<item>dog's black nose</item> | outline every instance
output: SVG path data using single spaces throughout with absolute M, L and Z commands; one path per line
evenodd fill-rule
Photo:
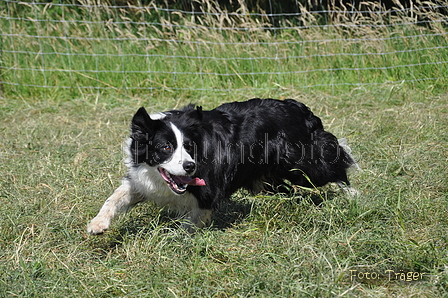
M 196 167 L 195 163 L 191 161 L 187 161 L 183 163 L 183 167 L 185 171 L 189 174 L 190 174 L 195 171 Z

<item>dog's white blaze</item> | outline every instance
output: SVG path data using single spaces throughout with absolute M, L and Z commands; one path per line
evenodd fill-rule
M 177 145 L 170 160 L 165 163 L 161 164 L 162 167 L 167 170 L 170 174 L 175 175 L 187 175 L 187 174 L 183 167 L 184 162 L 190 161 L 194 162 L 193 158 L 190 155 L 185 149 L 183 143 L 184 145 L 184 137 L 181 131 L 172 123 L 170 123 L 173 131 L 175 135 Z

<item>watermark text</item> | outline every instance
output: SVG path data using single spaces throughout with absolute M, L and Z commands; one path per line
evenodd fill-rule
M 421 281 L 426 277 L 426 273 L 413 271 L 397 270 L 386 270 L 381 272 L 379 271 L 364 271 L 352 269 L 349 270 L 350 280 L 353 281 L 365 282 L 382 280 L 385 281 L 400 281 L 404 282 Z

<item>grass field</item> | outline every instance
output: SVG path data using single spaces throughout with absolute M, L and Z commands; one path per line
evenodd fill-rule
M 391 296 L 440 297 L 448 295 L 448 262 L 447 231 L 448 223 L 447 156 L 448 96 L 396 87 L 365 91 L 355 91 L 339 96 L 290 92 L 280 95 L 296 98 L 308 104 L 323 120 L 326 127 L 335 134 L 349 139 L 362 170 L 351 175 L 351 180 L 362 195 L 352 200 L 331 187 L 315 192 L 302 192 L 293 197 L 252 197 L 245 193 L 239 193 L 214 216 L 214 225 L 192 236 L 187 235 L 154 206 L 149 204 L 139 206 L 113 224 L 112 229 L 103 236 L 93 237 L 86 234 L 86 225 L 117 185 L 123 173 L 121 145 L 126 136 L 129 119 L 137 106 L 144 104 L 150 109 L 171 106 L 176 102 L 168 98 L 160 98 L 164 103 L 153 104 L 153 99 L 127 99 L 112 107 L 100 97 L 96 103 L 86 99 L 55 101 L 43 99 L 2 100 L 0 131 L 3 139 L 0 146 L 1 159 L 0 210 L 0 296 L 41 297 L 174 297 L 240 297 L 257 296 L 276 297 Z M 424 280 L 412 281 L 389 280 L 387 270 L 424 273 Z M 351 279 L 351 269 L 360 272 L 376 272 L 382 276 L 375 280 Z M 320 195 L 325 201 L 320 207 L 311 202 Z M 244 100 L 245 94 L 234 94 Z M 179 105 L 189 102 L 181 99 Z
M 225 82 L 225 87 L 235 86 L 236 92 L 211 92 L 223 84 L 219 77 L 208 74 L 196 78 L 178 77 L 177 84 L 199 84 L 204 90 L 170 90 L 163 88 L 147 92 L 126 92 L 121 77 L 97 77 L 92 83 L 117 87 L 119 92 L 97 92 L 76 87 L 72 90 L 9 85 L 0 98 L 0 284 L 0 297 L 347 297 L 448 297 L 448 97 L 445 80 L 421 82 L 417 84 L 386 83 L 364 88 L 342 87 L 297 90 L 289 77 L 265 77 L 266 82 L 275 82 L 282 88 L 251 89 L 252 84 L 265 84 L 236 77 L 233 83 Z M 323 120 L 324 126 L 338 137 L 347 137 L 362 170 L 350 174 L 350 180 L 360 193 L 359 197 L 348 197 L 334 186 L 312 191 L 300 191 L 293 196 L 253 196 L 240 191 L 213 216 L 213 225 L 189 236 L 166 214 L 151 204 L 140 205 L 115 221 L 108 233 L 95 237 L 86 234 L 87 224 L 119 183 L 124 172 L 122 148 L 133 113 L 143 104 L 151 113 L 193 102 L 210 109 L 223 102 L 248 99 L 255 96 L 296 99 L 305 103 Z M 90 80 L 74 72 L 65 77 L 58 72 L 42 81 L 39 73 L 14 72 L 17 78 L 32 84 L 66 84 L 72 78 L 81 86 Z M 442 48 L 435 57 L 429 54 L 419 58 L 398 52 L 381 58 L 384 63 L 410 64 L 415 59 L 444 60 L 448 54 Z M 387 77 L 399 79 L 403 74 L 374 69 L 363 74 L 366 81 L 379 82 Z M 306 77 L 313 84 L 329 79 L 357 81 L 346 73 Z M 54 69 L 63 69 L 65 63 L 75 70 L 93 62 L 72 60 L 52 60 Z M 367 61 L 368 56 L 344 56 L 344 65 L 362 63 L 376 65 L 381 61 Z M 419 71 L 440 77 L 446 67 L 423 66 Z M 227 72 L 231 65 L 223 65 L 212 59 L 207 65 L 216 72 Z M 308 62 L 317 67 L 338 62 L 317 58 Z M 391 47 L 392 52 L 404 48 L 387 44 L 364 45 L 370 49 Z M 230 53 L 217 47 L 204 54 L 224 57 Z M 429 48 L 447 40 L 417 40 Z M 22 68 L 32 67 L 33 60 L 18 56 Z M 268 53 L 271 49 L 262 43 L 251 50 Z M 166 79 L 153 77 L 151 83 L 168 84 Z M 126 61 L 127 67 L 140 67 L 140 61 Z M 176 53 L 188 50 L 167 45 L 168 50 Z M 312 34 L 331 34 L 333 39 L 339 32 L 316 31 Z M 178 68 L 197 68 L 196 63 L 186 63 Z M 268 64 L 256 68 L 269 69 L 283 66 Z M 113 47 L 103 43 L 103 51 L 113 52 Z M 139 79 L 128 77 L 128 87 Z M 313 47 L 298 50 L 310 53 Z M 72 52 L 82 45 L 73 44 Z M 101 67 L 108 67 L 105 60 Z

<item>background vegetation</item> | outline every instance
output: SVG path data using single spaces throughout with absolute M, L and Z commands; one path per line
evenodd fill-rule
M 203 95 L 202 91 L 221 91 L 230 94 L 236 89 L 255 90 L 259 92 L 269 92 L 292 86 L 297 89 L 313 89 L 336 92 L 385 83 L 398 84 L 404 81 L 423 89 L 428 86 L 443 87 L 448 72 L 446 18 L 434 8 L 429 12 L 424 9 L 410 11 L 381 12 L 381 7 L 374 3 L 369 7 L 376 13 L 333 11 L 323 19 L 321 14 L 305 11 L 273 23 L 269 14 L 250 13 L 244 5 L 238 13 L 227 13 L 210 1 L 201 1 L 201 12 L 183 12 L 153 7 L 109 7 L 86 1 L 83 5 L 49 4 L 28 5 L 24 2 L 0 2 L 4 8 L 0 19 L 2 31 L 1 77 L 3 82 L 2 87 L 5 96 L 20 94 L 28 97 L 51 92 L 70 97 L 77 97 L 92 93 L 135 96 L 154 94 Z
M 206 26 L 191 31 L 170 29 L 166 24 L 146 29 L 166 37 L 180 38 L 185 41 L 204 40 L 201 44 L 151 40 L 145 45 L 132 41 L 142 27 L 93 23 L 63 23 L 57 26 L 41 21 L 38 33 L 44 36 L 85 37 L 65 41 L 49 38 L 39 44 L 31 43 L 26 32 L 37 29 L 26 21 L 37 13 L 52 20 L 63 12 L 65 20 L 93 20 L 96 14 L 112 16 L 116 20 L 128 16 L 128 11 L 118 16 L 107 10 L 88 10 L 55 7 L 47 10 L 23 5 L 7 28 L 22 39 L 26 54 L 3 54 L 2 66 L 14 61 L 14 68 L 2 68 L 2 81 L 17 81 L 17 85 L 4 84 L 0 107 L 0 297 L 392 297 L 448 297 L 448 191 L 447 187 L 448 99 L 446 92 L 446 66 L 423 63 L 448 60 L 443 24 L 376 27 L 362 32 L 345 27 L 314 27 L 277 34 L 270 30 L 248 32 L 236 30 L 242 24 L 230 18 L 224 22 L 235 22 L 236 29 L 220 34 L 206 29 L 219 20 L 212 16 L 195 19 L 169 18 L 161 12 L 157 18 L 180 24 L 204 22 Z M 116 221 L 109 232 L 99 237 L 87 236 L 86 226 L 124 175 L 122 144 L 128 133 L 129 120 L 137 108 L 144 105 L 152 112 L 178 107 L 193 102 L 211 108 L 224 102 L 255 97 L 296 98 L 305 103 L 323 120 L 325 127 L 339 137 L 348 139 L 362 170 L 351 174 L 351 181 L 360 192 L 359 197 L 348 197 L 333 186 L 309 192 L 300 190 L 293 196 L 252 196 L 240 191 L 214 215 L 212 226 L 187 236 L 169 216 L 151 204 L 141 205 Z M 194 54 L 211 57 L 202 65 L 191 59 L 176 62 L 177 76 L 133 74 L 134 70 L 145 69 L 138 53 L 155 53 L 150 68 L 160 72 L 172 66 L 158 54 Z M 288 56 L 309 55 L 308 65 L 293 65 L 305 72 L 292 75 L 267 74 L 263 77 L 242 74 L 244 70 L 289 71 Z M 260 64 L 230 58 L 254 52 L 269 56 L 274 52 L 270 42 L 276 42 L 275 50 L 285 54 L 285 61 L 260 60 Z M 307 68 L 317 69 L 331 65 L 373 65 L 372 69 L 363 73 L 363 77 L 342 69 L 330 72 L 306 73 Z M 421 67 L 412 69 L 414 75 L 439 79 L 402 83 L 406 68 L 378 68 L 382 65 L 408 65 L 422 62 Z M 389 280 L 386 270 L 425 273 L 420 281 Z M 403 51 L 408 46 L 392 36 L 416 35 L 412 42 L 428 49 L 417 55 Z M 42 63 L 41 46 L 49 53 L 71 52 L 71 58 L 58 54 L 45 58 L 45 65 L 54 72 L 29 71 Z M 96 70 L 128 70 L 125 81 L 122 75 L 62 71 L 66 69 L 89 70 L 89 66 Z M 351 270 L 379 273 L 378 280 L 353 279 Z M 331 41 L 326 49 L 334 55 L 320 56 L 315 39 Z M 287 43 L 292 37 L 311 41 L 300 48 L 290 48 Z M 314 88 L 295 88 L 297 77 L 319 87 Z M 100 38 L 111 32 L 126 39 L 118 43 Z M 387 55 L 341 55 L 337 53 L 360 53 L 359 49 L 371 53 L 392 53 Z M 231 47 L 234 40 L 250 40 L 250 47 Z M 356 38 L 365 33 L 376 37 L 370 44 Z M 219 76 L 236 68 L 235 76 Z M 230 45 L 214 45 L 211 40 L 219 40 Z M 1 31 L 5 49 L 7 32 Z M 87 53 L 108 54 L 103 56 L 81 55 Z M 116 53 L 130 53 L 112 59 Z M 255 26 L 254 20 L 243 26 Z M 355 85 L 362 79 L 367 85 Z M 441 34 L 426 36 L 430 31 Z

